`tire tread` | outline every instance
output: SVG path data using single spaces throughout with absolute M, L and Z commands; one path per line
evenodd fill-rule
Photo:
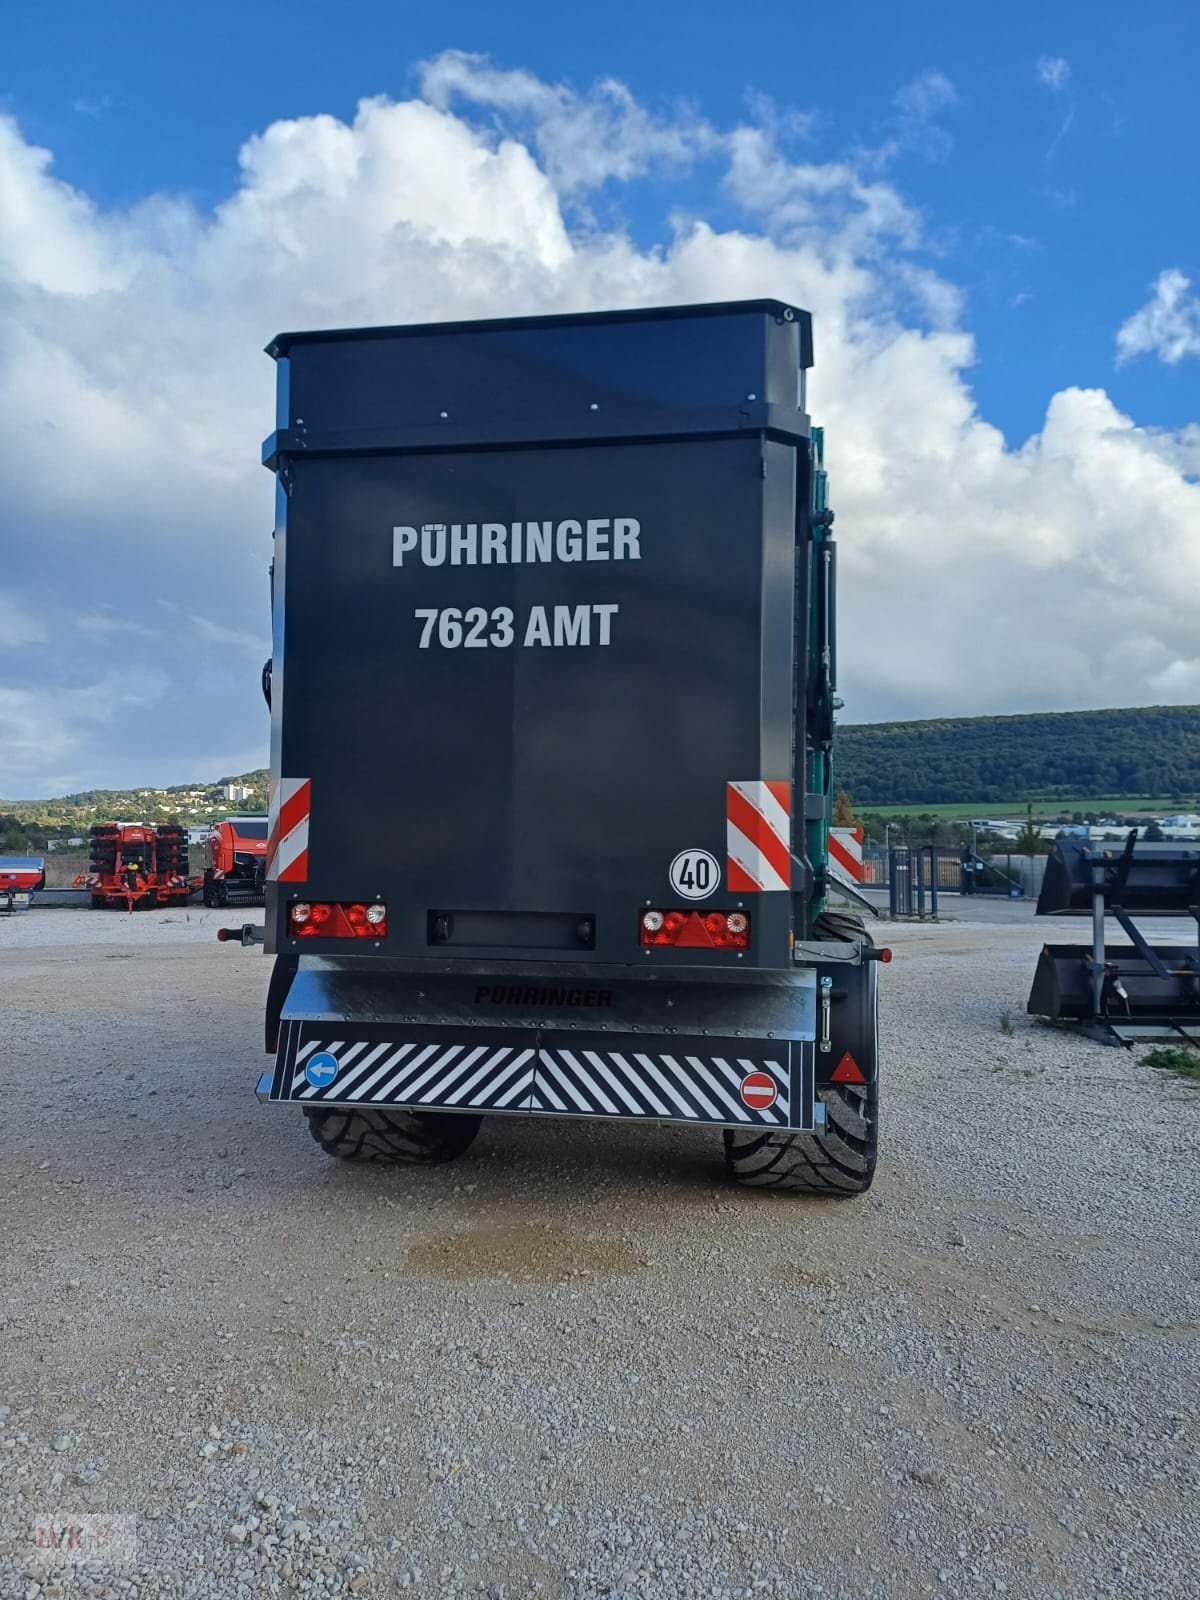
M 741 1130 L 725 1130 L 725 1149 L 728 1172 L 738 1185 L 847 1198 L 864 1192 L 871 1187 L 876 1168 L 878 1137 L 878 1087 L 875 1081 L 865 1085 L 832 1084 L 818 1090 L 818 1098 L 825 1107 L 826 1123 L 824 1134 L 772 1130 L 747 1137 Z M 813 923 L 817 939 L 870 939 L 862 919 L 853 912 L 824 911 Z
M 399 1110 L 346 1110 L 337 1107 L 304 1109 L 309 1133 L 327 1154 L 346 1162 L 397 1165 L 433 1165 L 453 1160 L 465 1152 L 478 1132 L 483 1117 L 464 1114 L 415 1113 Z

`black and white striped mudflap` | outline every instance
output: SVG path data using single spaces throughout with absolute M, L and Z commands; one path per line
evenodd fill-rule
M 814 1113 L 813 1046 L 797 1040 L 665 1036 L 614 1032 L 595 1033 L 385 1025 L 346 1025 L 284 1020 L 275 1071 L 259 1087 L 264 1098 L 307 1105 L 351 1105 L 669 1121 L 716 1125 L 812 1129 Z

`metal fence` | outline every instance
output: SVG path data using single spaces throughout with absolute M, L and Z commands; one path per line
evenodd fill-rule
M 889 888 L 890 910 L 894 916 L 937 915 L 939 895 L 1021 897 L 1038 891 L 1042 861 L 1019 857 L 995 858 L 991 862 L 960 848 L 928 845 L 915 847 L 899 846 L 888 849 L 869 845 L 864 853 L 864 883 Z

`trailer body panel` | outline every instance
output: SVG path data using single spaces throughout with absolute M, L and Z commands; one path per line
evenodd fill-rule
M 798 315 L 773 306 L 661 320 L 550 319 L 513 328 L 287 338 L 284 426 L 268 447 L 286 486 L 276 537 L 276 643 L 272 683 L 274 818 L 268 888 L 268 948 L 299 951 L 288 913 L 296 901 L 384 902 L 388 934 L 376 953 L 392 958 L 450 957 L 696 966 L 695 951 L 641 948 L 638 909 L 682 900 L 671 867 L 688 852 L 711 863 L 701 909 L 749 911 L 748 947 L 705 951 L 704 966 L 786 969 L 808 905 L 804 640 L 808 610 L 807 554 L 810 459 L 807 418 L 800 408 Z M 773 786 L 775 831 L 752 841 L 751 875 L 730 868 L 731 786 Z M 650 338 L 662 360 L 624 356 Z M 304 951 L 335 949 L 318 937 Z

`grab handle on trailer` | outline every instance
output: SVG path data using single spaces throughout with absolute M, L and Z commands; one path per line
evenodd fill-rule
M 832 1048 L 832 991 L 833 979 L 823 975 L 820 979 L 820 995 L 821 1027 L 819 1049 L 822 1053 L 829 1053 Z

